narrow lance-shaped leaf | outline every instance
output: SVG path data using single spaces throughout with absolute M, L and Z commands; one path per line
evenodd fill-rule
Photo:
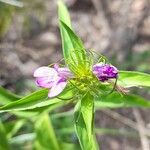
M 0 87 L 0 104 L 6 104 L 10 102 L 15 101 L 21 98 L 20 97 L 20 96 L 14 94 L 7 90 L 2 87 Z
M 2 123 L 1 122 L 0 120 L 0 150 L 10 150 L 10 145 L 9 147 L 8 141 L 6 135 L 5 129 Z
M 46 99 L 47 98 L 48 90 L 49 89 L 43 89 L 38 91 L 37 91 L 27 96 L 23 97 L 23 98 L 18 100 L 14 102 L 12 102 L 8 104 L 1 107 L 0 108 L 0 112 L 7 111 L 20 109 L 27 108 L 34 105 L 35 104 L 41 101 L 42 100 Z
M 52 108 L 61 106 L 70 101 L 72 97 L 72 91 L 66 89 L 59 95 L 60 99 L 58 98 L 53 98 L 49 99 L 47 95 L 48 95 L 48 89 L 42 89 L 20 99 L 14 102 L 8 103 L 8 104 L 1 107 L 0 108 L 0 113 L 4 112 L 13 111 L 27 110 L 32 112 L 41 112 L 45 110 L 43 109 L 51 109 L 52 106 Z M 19 115 L 18 112 L 17 114 Z M 67 101 L 64 101 L 65 100 Z
M 74 33 L 72 29 L 70 29 L 63 21 L 59 21 L 61 22 L 61 29 L 62 27 L 64 31 L 65 30 L 70 38 L 71 42 L 73 46 L 73 49 L 68 49 L 68 54 L 69 54 L 68 58 L 69 57 L 73 56 L 73 60 L 74 58 L 77 63 L 78 66 L 78 64 L 86 66 L 87 61 L 86 60 L 86 54 L 84 46 L 82 42 L 78 36 Z
M 89 120 L 86 115 L 85 117 L 85 113 L 87 110 L 87 108 L 81 108 L 81 102 L 79 101 L 76 106 L 75 111 L 74 118 L 75 116 L 75 125 L 76 131 L 82 150 L 98 150 L 98 145 L 97 145 L 95 136 L 92 130 L 91 129 L 93 122 L 92 124 L 93 120 L 93 109 L 92 107 L 94 107 L 90 104 L 88 107 L 90 106 L 90 109 L 88 113 L 87 111 L 88 115 L 91 111 L 92 115 L 90 113 Z M 88 96 L 85 96 L 82 100 L 87 100 L 85 99 L 84 98 L 88 98 Z M 92 118 L 90 118 L 91 116 Z M 92 123 L 91 121 L 92 119 Z M 90 122 L 87 122 L 88 121 Z
M 25 120 L 21 119 L 19 120 L 16 121 L 16 120 L 12 122 L 10 122 L 4 126 L 7 127 L 8 127 L 8 131 L 9 131 L 7 134 L 8 139 L 9 139 L 10 141 L 14 134 L 15 135 L 18 131 L 18 129 L 19 131 L 21 127 L 25 124 Z M 13 124 L 12 128 L 10 130 L 9 125 L 10 125 Z
M 73 32 L 71 24 L 70 16 L 66 6 L 65 5 L 62 1 L 63 0 L 59 0 L 58 3 L 58 8 L 59 22 L 62 42 L 63 54 L 66 61 L 71 61 L 71 63 L 77 62 L 76 63 L 78 64 L 80 61 L 80 64 L 85 64 L 87 63 L 86 59 L 86 55 L 84 46 L 82 42 L 78 36 Z
M 131 94 L 123 95 L 119 94 L 121 93 L 114 92 L 109 95 L 99 96 L 101 97 L 95 97 L 95 105 L 96 109 L 107 108 L 112 108 L 129 107 L 137 107 L 150 108 L 150 102 L 149 100 L 145 100 L 145 99 L 139 96 Z
M 94 109 L 94 105 L 93 96 L 88 93 L 83 97 L 83 99 L 81 101 L 81 111 L 86 127 L 89 139 L 90 141 L 91 136 L 93 133 L 93 125 Z
M 40 117 L 36 123 L 35 127 L 36 131 L 36 149 L 38 150 L 42 149 L 41 148 L 46 150 L 50 149 L 55 150 L 60 150 L 60 148 L 57 140 L 56 137 L 51 121 L 48 115 L 49 114 L 44 113 L 43 115 L 42 113 Z
M 62 46 L 64 58 L 67 60 L 69 56 L 69 50 L 72 50 L 73 48 L 73 46 L 71 40 L 69 36 L 62 26 L 60 24 L 59 28 L 60 26 L 60 30 L 62 42 Z M 63 0 L 59 0 L 58 3 L 58 12 L 59 20 L 61 20 L 71 28 L 71 22 L 69 13 L 66 7 L 62 1 Z
M 139 72 L 131 71 L 120 71 L 119 73 L 119 77 L 118 84 L 124 87 L 150 87 L 150 74 L 143 73 Z

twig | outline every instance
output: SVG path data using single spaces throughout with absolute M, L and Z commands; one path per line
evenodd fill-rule
M 137 122 L 137 125 L 140 137 L 141 141 L 142 149 L 145 150 L 150 150 L 149 140 L 148 139 L 144 132 L 145 132 L 145 125 L 143 120 L 141 116 L 139 111 L 137 109 L 133 109 L 133 113 Z
M 102 109 L 101 111 L 114 119 L 115 119 L 132 128 L 138 131 L 138 125 L 136 124 L 137 123 L 125 117 L 118 113 L 108 109 Z M 145 128 L 144 133 L 145 135 L 150 137 L 150 131 L 149 130 Z

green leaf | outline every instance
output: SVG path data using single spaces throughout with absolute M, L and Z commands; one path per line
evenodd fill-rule
M 63 54 L 66 61 L 68 62 L 68 60 L 72 62 L 70 63 L 85 64 L 87 63 L 86 58 L 86 54 L 84 46 L 82 42 L 78 36 L 73 32 L 71 24 L 70 16 L 68 11 L 64 3 L 60 0 L 58 3 L 58 14 L 60 22 L 59 23 L 60 30 L 62 42 Z
M 45 110 L 50 110 L 57 107 L 61 106 L 70 102 L 70 100 L 72 97 L 72 91 L 68 90 L 64 90 L 60 95 L 61 98 L 55 98 L 49 99 L 47 95 L 48 95 L 48 89 L 44 89 L 37 91 L 14 102 L 12 102 L 8 104 L 1 107 L 0 108 L 0 113 L 4 112 L 13 111 L 17 111 L 24 110 L 24 112 L 21 112 L 21 114 L 26 115 L 25 109 L 26 111 L 27 109 L 27 115 L 31 113 L 32 114 L 34 115 L 34 112 L 41 112 Z M 18 115 L 20 114 L 17 112 L 13 112 Z M 68 99 L 65 101 L 60 99 Z
M 87 122 L 85 125 L 85 117 L 87 121 L 87 118 L 84 116 L 83 118 L 83 114 L 85 114 L 81 112 L 81 106 L 80 101 L 79 101 L 76 106 L 75 111 L 74 118 L 75 116 L 75 125 L 76 131 L 79 141 L 80 145 L 82 149 L 83 150 L 98 150 L 98 145 L 97 145 L 95 136 L 93 132 L 92 133 L 90 136 L 90 140 L 89 138 L 89 134 L 88 132 L 89 128 L 87 131 L 87 124 L 86 126 Z
M 26 109 L 31 106 L 32 106 L 37 103 L 45 99 L 47 99 L 48 91 L 48 89 L 44 89 L 37 91 L 27 96 L 23 97 L 23 98 L 18 100 L 14 102 L 12 102 L 4 106 L 0 107 L 0 112 L 2 112 L 14 110 L 22 110 Z
M 67 60 L 69 56 L 69 51 L 67 50 L 72 50 L 73 48 L 73 46 L 71 40 L 69 36 L 62 26 L 61 25 L 60 23 L 60 30 L 62 42 L 62 46 L 64 58 Z M 62 1 L 63 0 L 59 0 L 58 3 L 58 12 L 59 20 L 61 20 L 65 23 L 71 28 L 71 22 L 69 13 L 65 5 Z
M 59 20 L 62 20 L 68 27 L 72 28 L 71 23 L 71 21 L 69 13 L 67 8 L 62 0 L 59 0 L 58 3 L 58 14 Z
M 93 96 L 88 93 L 82 98 L 81 103 L 81 112 L 86 126 L 87 132 L 89 139 L 90 141 L 91 136 L 93 133 L 93 126 L 94 110 L 94 101 Z
M 8 132 L 7 136 L 9 139 L 18 132 L 18 129 L 19 131 L 21 127 L 25 124 L 25 120 L 21 119 L 22 120 L 15 121 L 17 120 L 13 121 L 13 125 L 11 129 L 10 131 L 9 129 L 9 134 Z M 12 122 L 9 122 L 9 125 L 12 125 L 10 123 Z M 7 124 L 7 126 L 8 126 L 8 125 Z
M 138 72 L 132 71 L 120 71 L 119 74 L 119 79 L 117 83 L 119 85 L 125 87 L 150 87 L 150 75 L 145 73 Z
M 82 42 L 78 36 L 62 21 L 60 21 L 61 25 L 61 28 L 65 31 L 66 31 L 69 37 L 72 44 L 73 48 L 65 49 L 65 51 L 68 51 L 68 55 L 67 59 L 68 61 L 68 58 L 70 58 L 69 60 L 75 61 L 77 64 L 75 65 L 80 65 L 78 64 L 82 65 L 86 66 L 85 64 L 87 63 L 86 58 L 86 54 L 84 46 Z M 65 38 L 64 36 L 63 38 Z M 75 60 L 72 60 L 73 59 Z
M 8 103 L 9 102 L 15 101 L 21 98 L 19 97 L 21 96 L 16 95 L 5 89 L 1 87 L 0 88 L 0 104 L 4 104 L 3 105 Z
M 40 147 L 41 148 L 45 150 L 51 150 L 49 149 L 56 150 L 60 150 L 58 142 L 56 138 L 56 137 L 52 124 L 48 115 L 49 114 L 43 113 L 45 114 L 41 114 L 41 115 L 36 123 L 35 127 L 36 131 L 37 138 L 36 136 L 37 141 L 36 141 L 38 144 L 38 146 L 39 148 L 36 147 L 36 148 L 40 150 L 42 149 L 39 149 Z
M 46 111 L 48 112 L 53 110 L 66 104 L 70 103 L 71 98 L 72 100 L 73 94 L 70 88 L 68 87 L 66 88 L 65 88 L 63 92 L 57 97 L 59 98 L 48 99 L 37 103 L 29 107 L 22 108 L 18 108 L 13 111 L 13 114 L 18 115 L 16 116 L 28 118 L 30 116 L 34 116 L 38 115 L 38 114 L 43 112 Z M 11 111 L 9 110 L 4 110 L 7 111 Z
M 123 95 L 119 94 L 121 93 L 114 92 L 111 94 L 107 95 L 99 97 L 100 98 L 95 98 L 96 102 L 95 100 L 95 105 L 96 109 L 103 108 L 113 108 L 128 107 L 139 107 L 150 108 L 150 101 L 146 100 L 143 98 L 139 96 L 131 94 Z
M 60 22 L 62 26 L 65 30 L 69 36 L 72 43 L 74 49 L 77 50 L 81 50 L 83 54 L 84 53 L 86 52 L 84 51 L 85 49 L 83 44 L 81 40 L 74 32 L 66 23 L 65 25 L 65 21 L 64 23 L 61 19 Z
M 70 102 L 66 102 L 58 99 L 50 99 L 52 100 L 48 100 L 44 102 L 39 103 L 28 108 L 23 109 L 23 111 L 17 111 L 17 115 L 16 112 L 14 112 L 16 115 L 26 117 L 33 115 L 31 116 L 35 116 L 43 112 L 49 112 L 57 108 L 69 103 Z
M 70 143 L 63 143 L 65 142 L 59 144 L 61 144 L 61 149 L 64 150 L 75 150 L 79 149 L 77 146 L 77 145 Z
M 0 150 L 10 150 L 10 149 L 6 135 L 5 129 L 2 123 L 0 121 Z

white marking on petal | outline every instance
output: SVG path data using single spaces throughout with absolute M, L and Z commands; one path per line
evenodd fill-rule
M 44 66 L 42 67 L 41 67 L 35 70 L 33 76 L 36 77 L 48 77 L 52 79 L 56 76 L 57 76 L 57 71 L 53 68 L 51 68 Z

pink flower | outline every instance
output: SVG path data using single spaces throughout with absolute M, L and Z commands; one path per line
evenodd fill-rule
M 33 76 L 36 78 L 36 84 L 41 87 L 45 88 L 49 88 L 50 90 L 48 94 L 48 97 L 54 97 L 58 95 L 63 91 L 67 84 L 67 80 L 73 77 L 73 75 L 69 69 L 67 68 L 58 68 L 60 67 L 56 64 L 55 63 L 54 68 L 52 68 L 44 66 L 37 69 L 35 71 Z

